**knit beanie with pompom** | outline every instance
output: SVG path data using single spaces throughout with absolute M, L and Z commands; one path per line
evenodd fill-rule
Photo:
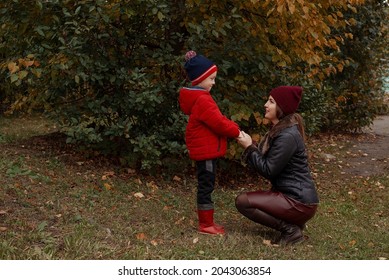
M 192 83 L 192 87 L 200 83 L 212 74 L 218 70 L 217 67 L 212 61 L 201 55 L 199 55 L 194 51 L 188 51 L 185 56 L 186 63 L 185 63 L 184 67 L 187 73 L 188 77 Z

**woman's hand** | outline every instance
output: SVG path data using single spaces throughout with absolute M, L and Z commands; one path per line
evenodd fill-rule
M 252 145 L 253 142 L 251 137 L 243 131 L 240 131 L 240 134 L 236 139 L 241 146 L 246 149 L 248 146 Z

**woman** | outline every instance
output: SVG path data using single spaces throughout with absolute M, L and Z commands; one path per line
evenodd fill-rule
M 237 140 L 246 149 L 242 155 L 243 161 L 253 168 L 262 176 L 270 180 L 272 187 L 267 191 L 259 190 L 240 194 L 236 199 L 235 203 L 238 211 L 248 218 L 253 221 L 281 232 L 280 238 L 274 242 L 283 245 L 295 244 L 304 241 L 303 231 L 306 222 L 314 216 L 319 201 L 316 189 L 310 173 L 304 142 L 304 129 L 302 117 L 296 113 L 302 94 L 302 88 L 295 86 L 282 86 L 274 89 L 270 92 L 269 98 L 265 106 L 265 116 L 272 124 L 272 128 L 263 138 L 259 145 L 255 145 L 248 134 L 241 132 Z

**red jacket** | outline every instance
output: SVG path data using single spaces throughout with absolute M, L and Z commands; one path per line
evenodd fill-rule
M 233 138 L 238 137 L 240 132 L 237 124 L 224 116 L 220 111 L 216 103 L 208 91 L 198 87 L 188 88 L 185 87 L 180 89 L 179 98 L 179 103 L 182 111 L 187 115 L 189 115 L 189 120 L 186 129 L 185 139 L 190 158 L 197 161 L 203 160 L 214 159 L 225 155 L 227 148 L 227 138 Z

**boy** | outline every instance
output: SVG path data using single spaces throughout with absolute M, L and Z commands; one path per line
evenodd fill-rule
M 199 232 L 207 234 L 224 234 L 225 232 L 223 227 L 214 223 L 213 217 L 214 213 L 213 201 L 211 196 L 214 189 L 216 173 L 216 159 L 225 155 L 227 148 L 227 138 L 236 138 L 241 134 L 238 125 L 234 122 L 226 118 L 220 111 L 216 103 L 210 94 L 211 88 L 215 85 L 215 81 L 217 74 L 217 66 L 211 61 L 202 55 L 198 55 L 193 51 L 189 51 L 185 56 L 186 62 L 184 67 L 191 82 L 192 87 L 184 87 L 180 89 L 179 98 L 179 103 L 182 111 L 190 117 L 186 129 L 185 140 L 189 153 L 189 157 L 196 162 L 198 184 L 197 195 L 197 210 L 199 222 Z

